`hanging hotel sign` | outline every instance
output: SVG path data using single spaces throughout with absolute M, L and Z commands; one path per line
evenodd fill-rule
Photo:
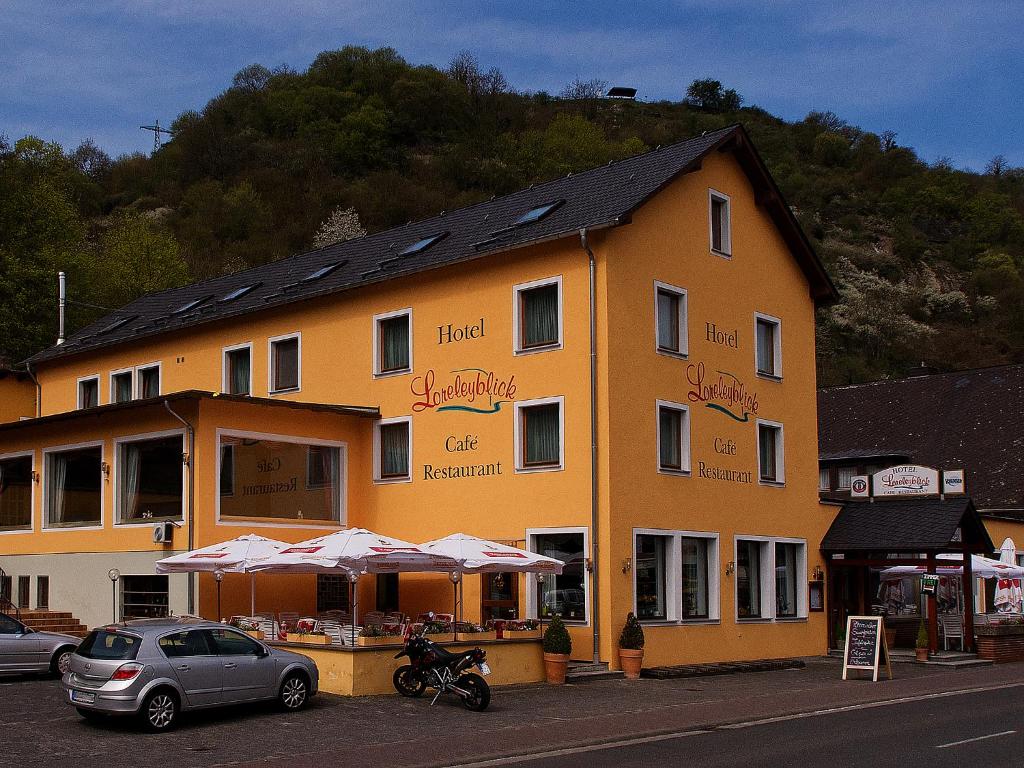
M 432 368 L 423 375 L 415 377 L 410 384 L 411 393 L 416 399 L 412 405 L 413 412 L 432 410 L 437 412 L 458 411 L 480 414 L 491 414 L 499 412 L 502 404 L 514 401 L 517 388 L 514 375 L 502 377 L 489 370 L 475 368 L 453 370 L 443 379 L 439 378 Z
M 718 378 L 708 378 L 705 366 L 702 362 L 688 365 L 686 375 L 691 388 L 687 395 L 690 402 L 703 402 L 707 408 L 716 410 L 741 423 L 748 422 L 751 415 L 756 416 L 759 408 L 757 393 L 749 391 L 743 381 L 733 374 L 720 370 L 716 371 Z
M 943 493 L 947 495 L 961 495 L 965 494 L 964 470 L 960 469 L 956 470 L 945 470 L 943 473 Z
M 915 465 L 903 465 L 889 468 L 876 473 L 872 477 L 873 493 L 874 497 L 885 496 L 938 495 L 940 491 L 938 470 L 932 468 Z

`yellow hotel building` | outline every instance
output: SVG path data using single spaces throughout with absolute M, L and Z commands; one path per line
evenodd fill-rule
M 141 298 L 29 360 L 36 414 L 0 425 L 0 562 L 18 599 L 74 612 L 87 624 L 168 610 L 217 615 L 214 579 L 154 575 L 158 558 L 253 532 L 292 542 L 353 525 L 418 543 L 457 531 L 516 544 L 566 560 L 565 573 L 539 584 L 527 576 L 468 577 L 464 612 L 467 620 L 561 614 L 571 629 L 574 658 L 617 662 L 617 639 L 628 612 L 635 610 L 646 626 L 646 665 L 822 654 L 826 648 L 819 544 L 833 517 L 818 501 L 814 310 L 835 291 L 742 127 L 736 126 L 433 218 L 198 284 Z M 404 575 L 360 580 L 359 609 L 450 610 L 453 590 L 444 575 Z M 311 612 L 340 600 L 338 583 L 315 575 L 257 578 L 257 610 Z M 248 577 L 227 576 L 221 614 L 248 613 Z M 123 574 L 112 598 L 108 568 Z

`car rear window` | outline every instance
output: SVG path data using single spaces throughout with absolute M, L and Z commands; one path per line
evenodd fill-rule
M 140 638 L 126 634 L 101 630 L 93 630 L 77 649 L 77 655 L 85 658 L 103 660 L 134 660 L 137 656 L 141 642 Z

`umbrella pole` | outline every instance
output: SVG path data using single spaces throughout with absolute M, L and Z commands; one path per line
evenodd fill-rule
M 961 650 L 967 652 L 974 652 L 974 612 L 973 591 L 974 587 L 973 564 L 973 555 L 965 549 L 963 571 L 961 579 L 961 587 L 963 595 L 964 609 L 963 632 L 961 642 Z
M 251 609 L 250 616 L 255 616 L 255 572 L 250 572 L 250 581 Z

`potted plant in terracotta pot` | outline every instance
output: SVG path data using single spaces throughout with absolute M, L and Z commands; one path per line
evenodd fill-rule
M 644 653 L 645 638 L 642 627 L 634 613 L 630 612 L 619 638 L 619 650 L 620 664 L 627 679 L 639 679 Z
M 922 662 L 927 662 L 929 655 L 929 638 L 927 629 L 924 619 L 920 623 L 915 645 L 916 657 L 917 661 Z
M 560 616 L 556 615 L 546 629 L 543 638 L 543 655 L 547 682 L 551 684 L 564 684 L 572 645 L 570 636 Z

